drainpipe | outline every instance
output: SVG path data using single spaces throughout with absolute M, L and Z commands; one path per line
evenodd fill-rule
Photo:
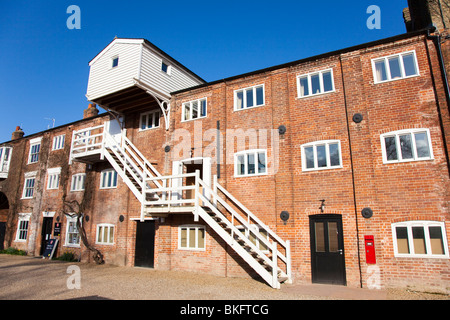
M 450 116 L 450 92 L 449 88 L 447 71 L 446 71 L 444 59 L 442 52 L 441 41 L 441 34 L 435 35 L 430 35 L 430 33 L 436 31 L 436 27 L 434 25 L 427 30 L 427 37 L 434 42 L 437 50 L 439 61 L 441 73 L 443 77 L 444 81 L 444 91 L 445 91 L 447 107 L 449 111 Z M 438 107 L 438 111 L 443 139 L 448 171 L 450 177 L 450 163 L 449 154 L 446 141 L 445 130 L 442 119 L 442 116 L 439 105 L 439 99 L 435 90 L 436 100 Z M 428 60 L 429 58 L 430 69 L 432 69 L 432 65 L 430 59 L 430 54 L 427 46 Z M 436 84 L 433 73 L 431 73 L 434 88 L 436 88 Z
M 347 129 L 349 144 L 349 148 L 351 168 L 352 179 L 353 197 L 355 216 L 356 228 L 357 246 L 358 264 L 360 279 L 360 287 L 363 288 L 362 275 L 361 261 L 360 246 L 360 239 L 358 223 L 358 213 L 357 209 L 356 190 L 355 182 L 354 167 L 352 149 L 351 137 L 350 132 L 349 118 L 346 91 L 344 77 L 344 72 L 343 67 L 342 56 L 340 55 L 339 57 L 341 69 L 341 73 L 343 89 L 344 101 L 346 120 Z

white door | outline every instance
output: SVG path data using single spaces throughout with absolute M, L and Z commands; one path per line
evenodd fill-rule
M 123 116 L 117 119 L 119 120 L 113 119 L 111 120 L 106 123 L 106 129 L 109 133 L 115 140 L 116 142 L 120 144 L 121 143 L 122 135 L 122 129 L 124 122 Z

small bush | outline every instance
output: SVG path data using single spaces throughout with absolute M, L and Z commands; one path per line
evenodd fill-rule
M 16 248 L 11 247 L 5 250 L 1 250 L 0 253 L 1 254 L 18 255 L 24 256 L 27 255 L 27 252 L 23 250 L 16 249 Z
M 72 262 L 78 261 L 78 260 L 74 253 L 70 252 L 64 252 L 62 255 L 54 259 L 56 259 L 56 260 Z

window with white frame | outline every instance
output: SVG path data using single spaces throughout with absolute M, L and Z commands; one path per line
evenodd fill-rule
M 396 257 L 408 257 L 431 258 L 435 257 L 440 258 L 448 258 L 449 256 L 447 244 L 445 224 L 444 222 L 434 221 L 406 221 L 392 224 L 392 228 L 394 249 L 394 253 Z
M 118 177 L 118 176 L 117 172 L 113 169 L 102 170 L 101 174 L 100 189 L 104 189 L 115 188 L 117 187 Z
M 71 191 L 83 191 L 85 188 L 85 184 L 86 174 L 84 173 L 78 173 L 80 174 L 75 174 L 72 176 L 71 187 Z
M 25 174 L 24 190 L 23 188 L 22 200 L 23 199 L 29 199 L 33 198 L 37 172 L 29 172 Z
M 143 113 L 140 116 L 140 131 L 141 131 L 154 128 L 158 128 L 160 125 L 160 111 L 158 110 L 154 110 L 149 112 Z
M 64 148 L 65 136 L 66 135 L 60 135 L 53 138 L 52 150 L 59 150 Z
M 333 73 L 332 69 L 329 69 L 321 71 L 297 76 L 297 80 L 298 96 L 299 98 L 312 96 L 335 91 L 334 86 Z
M 119 64 L 119 58 L 118 56 L 114 56 L 112 59 L 112 68 L 116 68 Z
M 96 243 L 99 244 L 110 245 L 114 244 L 114 234 L 115 226 L 111 224 L 101 224 L 97 225 L 97 232 Z
M 433 159 L 433 154 L 429 129 L 409 129 L 386 133 L 381 135 L 382 154 L 384 163 L 391 163 L 415 161 L 428 160 Z
M 178 247 L 179 249 L 200 250 L 205 250 L 205 227 L 198 225 L 184 225 L 179 227 L 179 238 Z
M 80 245 L 80 236 L 79 231 L 77 225 L 77 217 L 72 217 L 66 216 L 67 220 L 66 234 L 65 239 L 65 245 L 68 246 L 74 246 L 79 247 Z
M 415 51 L 409 51 L 404 53 L 396 54 L 380 58 L 372 59 L 372 65 L 375 83 L 379 83 L 396 80 L 417 76 L 419 75 L 419 70 Z
M 29 221 L 30 221 L 31 213 L 19 213 L 18 223 L 17 228 L 16 237 L 15 241 L 22 242 L 26 241 L 27 240 Z
M 203 99 L 194 100 L 189 102 L 183 103 L 182 108 L 182 121 L 186 121 L 193 120 L 200 118 L 203 118 L 207 116 L 207 98 L 203 98 Z
M 265 94 L 264 85 L 259 85 L 251 87 L 237 90 L 234 91 L 234 110 L 239 110 L 256 107 L 263 106 L 265 103 Z
M 338 140 L 327 140 L 325 141 L 318 141 L 302 145 L 301 147 L 302 157 L 302 171 L 320 170 L 329 169 L 342 168 L 342 159 L 340 141 Z
M 263 175 L 267 174 L 267 150 L 258 149 L 256 150 L 252 150 L 242 151 L 235 154 L 235 176 L 252 176 Z
M 257 234 L 258 233 L 261 237 L 269 242 L 269 239 L 268 232 L 262 228 L 260 228 L 256 225 L 252 225 L 251 224 L 250 229 L 246 228 L 243 227 L 245 226 L 237 226 L 238 230 L 239 228 L 241 232 L 243 232 L 246 237 L 257 247 L 262 251 L 266 251 L 268 250 L 268 246 L 261 240 L 260 239 Z
M 0 149 L 0 173 L 8 172 L 9 171 L 10 161 L 12 150 L 12 148 L 10 147 L 3 147 L 1 148 Z
M 167 74 L 170 75 L 171 73 L 171 68 L 170 64 L 166 63 L 167 62 L 162 61 L 161 66 L 161 71 L 162 71 Z
M 57 189 L 59 188 L 60 178 L 61 168 L 51 168 L 53 169 L 48 169 L 47 174 L 48 178 L 47 185 L 47 189 Z
M 41 142 L 42 138 L 38 138 L 30 140 L 30 150 L 29 154 L 28 163 L 29 164 L 35 163 L 39 161 L 39 154 L 41 146 Z

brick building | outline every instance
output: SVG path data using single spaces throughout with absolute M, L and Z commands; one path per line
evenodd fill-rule
M 87 97 L 91 104 L 80 121 L 25 137 L 19 127 L 13 134 L 11 141 L 0 144 L 0 218 L 4 245 L 26 250 L 31 255 L 40 255 L 49 237 L 59 239 L 57 255 L 72 251 L 84 261 L 92 261 L 92 255 L 80 239 L 78 221 L 68 214 L 82 211 L 82 226 L 91 245 L 101 251 L 107 263 L 131 266 L 145 266 L 165 270 L 185 270 L 222 276 L 259 277 L 277 289 L 282 282 L 306 283 L 313 282 L 373 288 L 403 286 L 447 292 L 450 286 L 449 237 L 450 122 L 448 84 L 444 66 L 448 64 L 447 15 L 425 14 L 426 20 L 412 9 L 403 13 L 409 33 L 213 82 L 208 83 L 148 41 L 141 39 L 115 39 L 91 61 Z M 75 200 L 82 206 L 71 211 L 68 204 Z M 109 112 L 99 115 L 95 103 Z M 430 21 L 436 24 L 436 30 L 426 29 Z

